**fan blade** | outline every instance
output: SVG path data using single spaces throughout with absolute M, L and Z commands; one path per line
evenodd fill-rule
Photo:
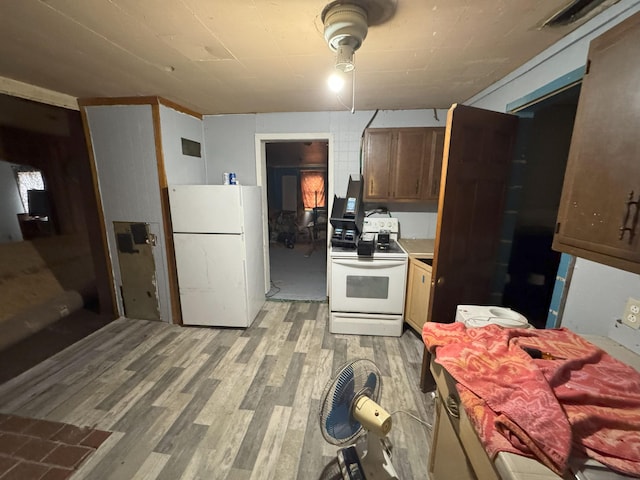
M 331 436 L 337 440 L 343 440 L 349 438 L 360 429 L 360 423 L 352 419 L 350 409 L 350 405 L 344 405 L 335 406 L 328 415 L 325 424 L 326 429 Z
M 374 373 L 369 373 L 367 380 L 364 387 L 370 389 L 371 395 L 374 393 L 377 383 L 377 375 Z

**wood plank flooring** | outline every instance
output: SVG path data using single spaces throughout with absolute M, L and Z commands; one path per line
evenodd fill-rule
M 323 390 L 332 373 L 345 361 L 363 357 L 375 361 L 383 377 L 381 404 L 391 413 L 402 409 L 432 424 L 434 404 L 430 395 L 420 392 L 419 381 L 423 346 L 420 338 L 409 329 L 399 338 L 329 334 L 327 303 L 267 302 L 252 326 L 246 330 L 180 327 L 157 322 L 119 319 L 26 372 L 0 386 L 0 412 L 97 428 L 114 432 L 78 470 L 72 479 L 307 479 L 330 478 L 334 472 L 337 447 L 323 440 L 318 421 L 318 408 Z M 393 445 L 393 463 L 402 479 L 427 479 L 427 461 L 432 431 L 401 411 L 393 415 L 393 427 L 389 437 Z

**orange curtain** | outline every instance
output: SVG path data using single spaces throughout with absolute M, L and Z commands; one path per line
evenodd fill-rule
M 317 171 L 301 171 L 301 186 L 303 203 L 305 209 L 311 209 L 315 207 L 324 207 L 326 203 L 325 186 L 325 173 Z

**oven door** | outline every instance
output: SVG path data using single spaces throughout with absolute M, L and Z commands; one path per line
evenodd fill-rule
M 332 260 L 332 273 L 330 298 L 331 310 L 337 312 L 355 312 L 397 314 L 402 315 L 404 306 L 407 265 L 407 259 L 364 260 L 353 258 L 338 258 Z

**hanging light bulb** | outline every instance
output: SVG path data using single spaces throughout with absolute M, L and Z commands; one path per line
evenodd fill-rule
M 322 9 L 321 17 L 324 27 L 324 37 L 330 49 L 336 53 L 336 60 L 335 67 L 337 71 L 329 79 L 329 86 L 334 92 L 338 92 L 346 82 L 345 78 L 340 79 L 339 75 L 347 73 L 351 73 L 351 113 L 355 113 L 355 71 L 354 54 L 361 46 L 367 35 L 369 26 L 382 24 L 391 18 L 395 13 L 397 0 L 333 0 Z M 344 105 L 338 94 L 338 101 Z
M 330 90 L 336 93 L 340 92 L 343 88 L 345 83 L 345 79 L 341 72 L 336 71 L 329 76 L 328 81 L 328 85 Z

